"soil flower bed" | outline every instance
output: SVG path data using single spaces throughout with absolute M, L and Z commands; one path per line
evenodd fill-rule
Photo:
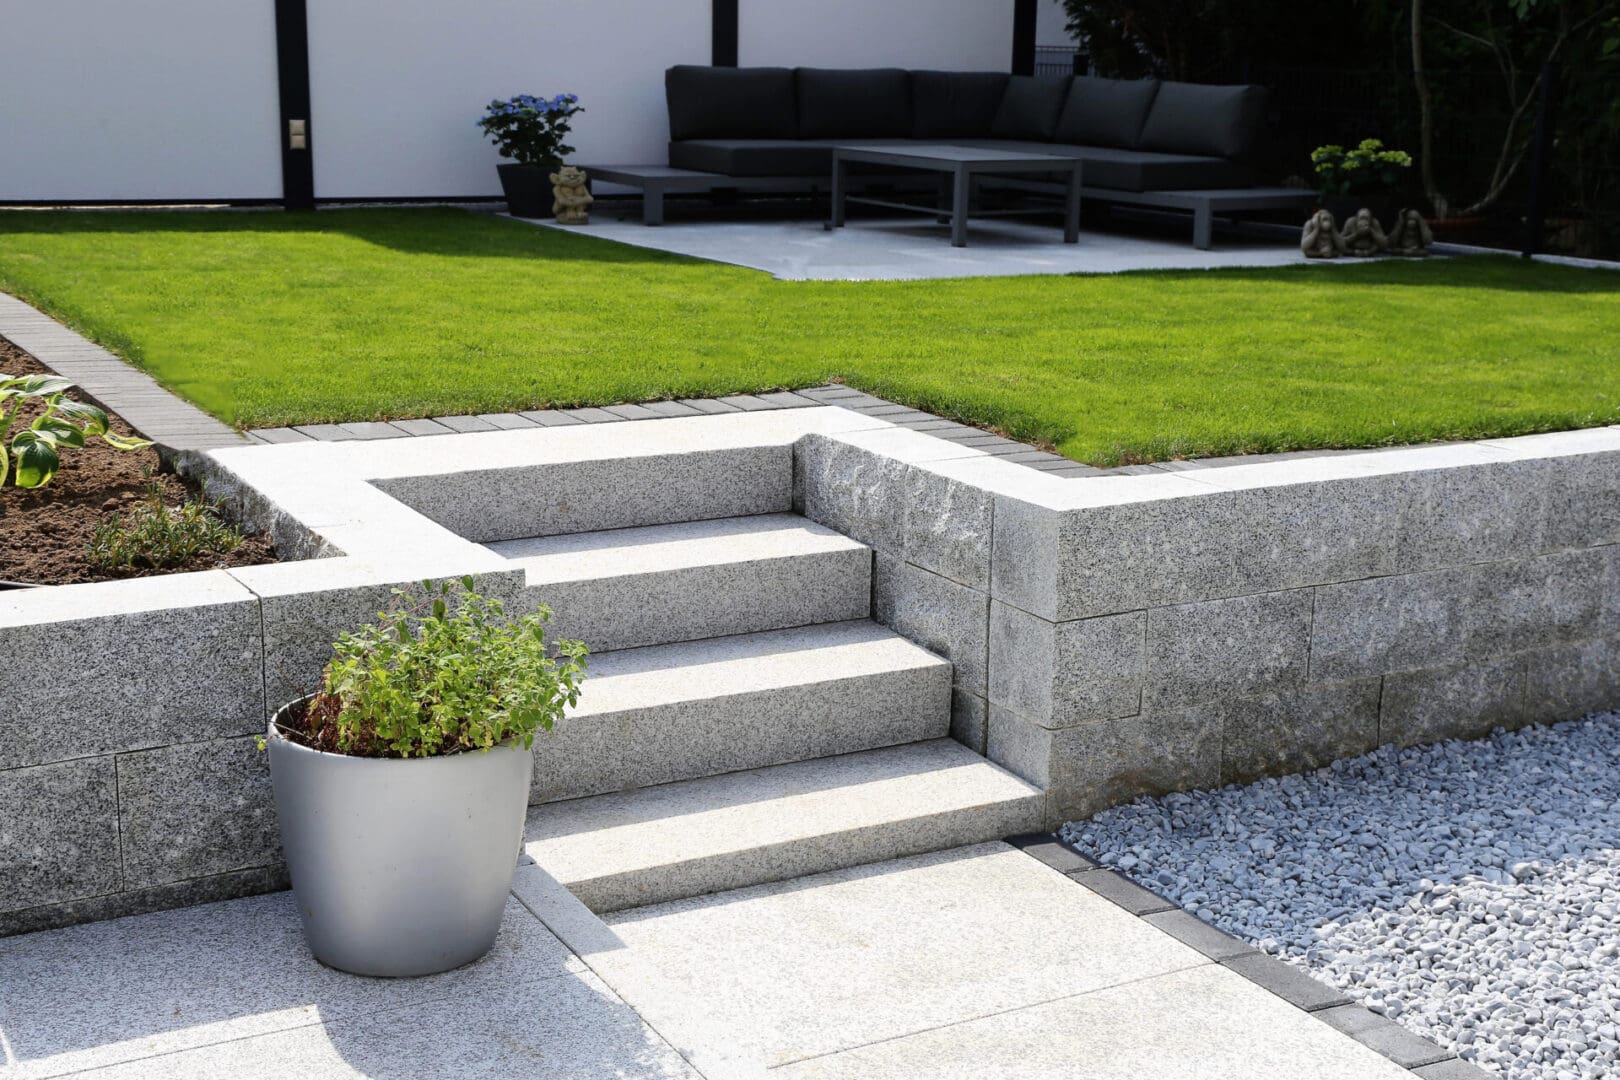
M 267 537 L 246 535 L 231 552 L 200 552 L 182 563 L 158 569 L 136 566 L 108 570 L 91 559 L 88 549 L 99 524 L 113 514 L 131 514 L 159 493 L 163 506 L 172 512 L 202 496 L 198 488 L 172 473 L 162 472 L 156 449 L 121 451 L 96 440 L 82 448 L 63 453 L 61 470 L 45 487 L 36 489 L 0 488 L 0 581 L 34 584 L 69 584 L 258 564 L 276 561 Z M 0 337 L 0 371 L 12 375 L 42 374 L 50 371 L 31 356 Z M 136 434 L 120 417 L 110 415 L 111 431 L 126 435 Z

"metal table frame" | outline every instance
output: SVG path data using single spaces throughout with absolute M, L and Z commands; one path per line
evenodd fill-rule
M 971 207 L 975 178 L 1016 174 L 1067 174 L 1064 190 L 1064 243 L 1078 243 L 1081 194 L 1081 161 L 1073 158 L 944 145 L 871 144 L 834 147 L 831 186 L 831 228 L 844 227 L 848 202 L 928 214 L 950 224 L 952 247 L 966 247 L 969 217 L 1018 216 L 1049 213 L 1050 209 L 974 211 Z M 849 194 L 849 166 L 855 162 L 935 172 L 941 175 L 940 204 L 932 206 Z

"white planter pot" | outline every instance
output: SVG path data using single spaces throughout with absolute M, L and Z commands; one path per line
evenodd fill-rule
M 319 752 L 281 738 L 272 722 L 268 739 L 273 782 L 283 844 L 306 939 L 318 961 L 340 970 L 370 976 L 416 976 L 447 970 L 475 961 L 491 948 L 498 932 L 520 847 L 533 759 L 520 745 L 418 760 L 363 758 Z M 277 713 L 278 722 L 293 705 Z

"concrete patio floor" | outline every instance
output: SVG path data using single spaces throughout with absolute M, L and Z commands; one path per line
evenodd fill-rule
M 584 226 L 560 226 L 548 221 L 529 222 L 643 247 L 761 270 L 783 280 L 914 280 L 965 277 L 1277 266 L 1306 263 L 1296 243 L 1273 236 L 1232 230 L 1217 231 L 1213 251 L 1198 251 L 1192 246 L 1190 218 L 1138 218 L 1117 229 L 1083 228 L 1078 245 L 1062 244 L 1060 221 L 987 219 L 971 222 L 967 247 L 951 248 L 948 229 L 923 216 L 855 217 L 842 229 L 827 232 L 819 218 L 729 220 L 704 214 L 684 218 L 678 207 L 666 225 L 643 226 L 634 207 L 609 205 Z
M 1010 846 L 995 842 L 596 918 L 536 865 L 520 866 L 499 943 L 484 961 L 437 977 L 391 981 L 351 977 L 320 967 L 303 947 L 291 894 L 283 893 L 0 939 L 0 1079 L 79 1074 L 102 1080 L 191 1076 L 693 1078 L 959 1077 L 1246 1080 L 1391 1080 L 1412 1074 Z

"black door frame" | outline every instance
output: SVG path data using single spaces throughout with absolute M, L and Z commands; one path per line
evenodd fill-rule
M 281 150 L 283 188 L 282 205 L 289 210 L 306 210 L 315 208 L 312 150 L 310 75 L 306 0 L 275 0 L 275 15 L 280 117 L 278 140 Z M 302 123 L 302 147 L 294 147 L 293 123 Z

